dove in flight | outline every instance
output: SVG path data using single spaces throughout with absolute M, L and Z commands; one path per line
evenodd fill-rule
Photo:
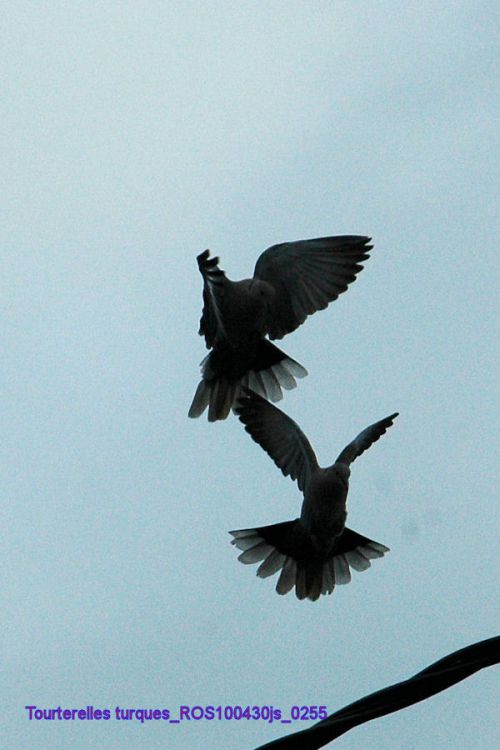
M 238 559 L 245 564 L 261 562 L 256 574 L 264 579 L 281 570 L 276 589 L 279 594 L 286 594 L 295 587 L 298 599 L 317 600 L 321 594 L 331 594 L 336 584 L 345 584 L 351 580 L 350 567 L 360 572 L 370 567 L 370 560 L 385 555 L 389 548 L 345 527 L 347 515 L 346 506 L 351 463 L 380 438 L 393 423 L 398 414 L 393 414 L 367 427 L 348 445 L 343 449 L 333 465 L 327 468 L 320 467 L 308 439 L 296 423 L 279 409 L 249 389 L 244 387 L 234 410 L 253 439 L 265 450 L 285 476 L 289 476 L 296 481 L 304 496 L 300 518 L 267 526 L 231 531 L 232 543 L 243 552 Z
M 210 251 L 206 250 L 197 257 L 198 266 L 203 278 L 203 308 L 199 331 L 211 351 L 201 363 L 202 375 L 189 411 L 189 417 L 197 418 L 208 408 L 208 421 L 225 419 L 234 405 L 242 386 L 249 386 L 256 392 L 273 401 L 282 399 L 282 387 L 287 390 L 296 387 L 296 379 L 307 375 L 306 369 L 271 343 L 270 339 L 279 339 L 299 327 L 309 315 L 325 307 L 344 292 L 362 268 L 361 261 L 367 259 L 372 248 L 369 237 L 347 236 L 326 237 L 274 245 L 263 252 L 256 263 L 253 278 L 236 281 L 230 281 L 219 267 L 219 257 L 210 258 Z

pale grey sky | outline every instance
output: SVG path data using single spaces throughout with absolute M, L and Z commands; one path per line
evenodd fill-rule
M 140 723 L 29 722 L 24 706 L 169 708 L 174 714 L 179 705 L 326 705 L 329 711 L 414 673 L 447 653 L 496 633 L 498 506 L 496 461 L 498 398 L 496 387 L 498 131 L 496 4 L 488 2 L 368 2 L 213 2 L 5 2 L 2 11 L 1 175 L 2 448 L 0 462 L 2 485 L 2 729 L 5 748 L 249 748 L 304 726 L 242 722 Z M 186 419 L 205 348 L 197 333 L 202 294 L 195 254 L 209 246 L 232 279 L 250 275 L 260 251 L 275 242 L 342 233 L 372 235 L 376 249 L 348 293 L 281 342 L 311 373 L 279 405 L 303 426 L 324 464 L 369 423 L 399 410 L 397 424 L 353 466 L 348 526 L 391 547 L 391 553 L 330 596 L 312 604 L 274 593 L 275 579 L 257 580 L 254 567 L 239 564 L 227 530 L 293 519 L 299 511 L 301 496 L 233 417 L 220 425 Z M 494 746 L 496 671 L 488 670 L 413 708 L 356 729 L 331 745 L 340 749 L 404 747 L 420 750 Z

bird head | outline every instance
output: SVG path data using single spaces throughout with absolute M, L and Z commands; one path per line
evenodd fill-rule
M 253 278 L 250 282 L 249 289 L 254 296 L 259 299 L 264 303 L 269 304 L 273 299 L 275 295 L 275 290 L 272 285 L 265 281 L 258 279 Z
M 330 469 L 331 474 L 337 478 L 347 489 L 350 475 L 350 471 L 349 467 L 345 464 L 339 463 L 335 463 Z

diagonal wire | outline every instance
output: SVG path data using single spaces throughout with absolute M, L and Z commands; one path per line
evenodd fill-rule
M 428 698 L 437 693 L 448 688 L 484 668 L 500 662 L 500 635 L 471 645 L 457 651 L 439 660 L 410 678 L 373 693 L 335 712 L 325 719 L 306 729 L 259 746 L 256 750 L 280 749 L 285 750 L 314 750 L 323 747 L 352 728 L 361 724 L 396 711 Z

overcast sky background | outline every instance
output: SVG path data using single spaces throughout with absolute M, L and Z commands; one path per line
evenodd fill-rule
M 498 397 L 494 347 L 498 308 L 494 273 L 498 264 L 498 130 L 496 2 L 387 2 L 4 2 L 0 45 L 3 59 L 0 129 L 2 165 L 0 306 L 2 326 L 1 402 L 2 567 L 2 748 L 249 748 L 308 725 L 202 721 L 195 723 L 29 722 L 24 706 L 168 708 L 175 714 L 179 705 L 323 705 L 330 711 L 412 674 L 450 652 L 496 633 L 498 498 L 495 494 Z M 234 418 L 216 424 L 186 418 L 206 348 L 198 333 L 202 286 L 195 255 L 209 246 L 232 279 L 250 276 L 260 251 L 277 242 L 341 233 L 373 235 L 376 249 L 349 292 L 281 342 L 311 373 L 280 404 L 307 433 L 322 463 L 329 463 L 363 427 L 397 410 L 401 413 L 393 428 L 353 465 L 348 525 L 391 548 L 391 554 L 314 604 L 274 593 L 275 579 L 256 579 L 256 567 L 239 564 L 227 530 L 290 520 L 298 514 L 302 497 Z M 495 746 L 497 672 L 488 669 L 424 703 L 354 730 L 332 745 L 340 750 L 407 747 L 417 750 Z

